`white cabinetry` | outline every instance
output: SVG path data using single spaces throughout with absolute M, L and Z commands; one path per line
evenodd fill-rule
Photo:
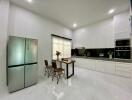
M 104 72 L 112 74 L 115 74 L 115 62 L 111 61 L 106 61 L 100 60 L 96 60 L 96 71 Z
M 96 71 L 104 72 L 105 70 L 104 71 L 105 66 L 105 62 L 100 60 L 96 60 Z
M 132 73 L 131 75 L 132 71 L 132 64 L 130 63 L 128 63 L 116 62 L 116 74 L 119 75 L 127 77 L 131 77 Z
M 126 38 L 130 38 L 131 28 L 130 22 L 129 17 L 130 19 L 129 14 L 129 12 L 125 12 L 114 16 L 114 28 L 115 38 L 118 39 Z
M 75 66 L 89 69 L 94 70 L 95 70 L 95 61 L 90 59 L 78 58 L 74 58 L 74 60 L 76 60 Z
M 73 37 L 73 48 L 81 47 L 92 48 L 113 48 L 114 46 L 114 38 L 113 23 L 114 25 L 113 21 L 113 18 L 109 18 L 111 19 L 104 20 L 95 24 L 90 25 L 86 27 L 79 29 L 75 31 L 74 30 Z
M 104 70 L 106 73 L 115 74 L 115 69 L 116 71 L 115 66 L 115 62 L 111 61 L 105 61 L 105 65 Z
M 132 63 L 117 62 L 113 61 L 98 60 L 92 59 L 77 58 L 74 58 L 75 61 L 76 59 L 75 67 L 79 67 L 86 68 L 90 70 L 95 70 L 95 71 L 107 73 L 121 76 L 126 77 L 132 77 Z

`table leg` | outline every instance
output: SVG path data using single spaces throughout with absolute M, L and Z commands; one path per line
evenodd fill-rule
M 60 68 L 62 68 L 62 62 L 60 62 Z
M 68 64 L 66 64 L 66 72 L 67 70 L 66 76 L 68 80 Z
M 72 64 L 72 73 L 73 74 L 69 75 L 68 68 L 68 64 L 66 64 L 67 77 L 67 79 L 68 79 L 74 75 L 74 61 Z
M 74 62 L 73 61 L 72 66 L 73 70 L 72 68 L 73 71 L 73 76 L 74 74 Z

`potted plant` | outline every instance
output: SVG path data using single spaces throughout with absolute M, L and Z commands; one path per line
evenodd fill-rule
M 56 50 L 57 60 L 59 60 L 59 55 L 60 57 L 61 52 L 57 51 Z

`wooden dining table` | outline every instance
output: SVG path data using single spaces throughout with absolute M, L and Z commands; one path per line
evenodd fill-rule
M 75 60 L 55 60 L 60 63 L 60 66 L 61 68 L 63 63 L 66 64 L 66 78 L 68 79 L 72 77 L 73 75 L 74 77 L 74 66 Z M 72 73 L 70 75 L 69 72 L 69 67 L 72 67 Z M 68 66 L 71 64 L 72 64 L 72 66 Z

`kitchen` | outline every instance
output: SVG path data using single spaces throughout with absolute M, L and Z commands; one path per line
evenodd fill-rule
M 87 27 L 77 30 L 73 33 L 73 45 L 72 54 L 75 60 L 77 61 L 76 66 L 79 66 L 84 67 L 91 70 L 117 75 L 131 78 L 132 76 L 132 69 L 131 71 L 132 61 L 132 53 L 131 48 L 132 50 L 131 37 L 131 22 L 130 17 L 129 10 L 126 11 L 116 15 L 109 19 L 102 21 L 101 21 L 96 24 L 90 25 L 92 26 Z M 86 35 L 87 33 L 87 37 Z
M 132 30 L 132 21 L 131 0 L 60 0 L 0 0 L 0 50 L 0 100 L 16 100 L 20 99 L 25 100 L 25 99 L 34 100 L 74 100 L 72 99 L 81 100 L 132 100 Z

